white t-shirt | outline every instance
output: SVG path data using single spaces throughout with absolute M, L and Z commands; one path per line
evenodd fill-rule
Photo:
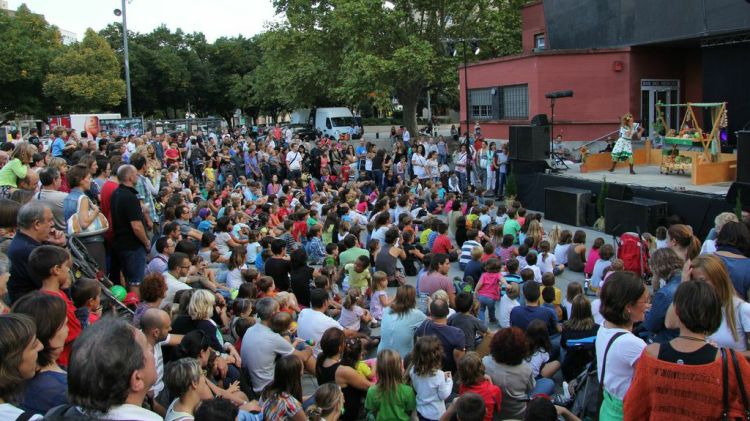
M 569 244 L 556 244 L 554 251 L 555 258 L 558 264 L 563 264 L 563 265 L 567 264 L 567 254 L 569 249 L 572 244 L 568 243 Z
M 227 286 L 233 289 L 239 289 L 243 282 L 242 274 L 241 271 L 248 268 L 247 264 L 243 264 L 241 267 L 228 271 L 226 281 Z
M 247 244 L 246 249 L 247 250 L 246 257 L 246 262 L 249 264 L 254 264 L 257 258 L 258 253 L 262 252 L 262 250 L 259 242 L 256 242 L 251 243 Z
M 344 329 L 337 321 L 323 313 L 307 307 L 300 312 L 297 320 L 298 326 L 297 335 L 304 340 L 314 340 L 315 344 L 313 351 L 316 358 L 321 351 L 320 344 L 320 340 L 327 329 L 334 327 L 342 330 Z
M 734 340 L 722 308 L 722 322 L 718 330 L 707 338 L 716 342 L 719 346 L 733 349 L 737 351 L 747 351 L 747 337 L 746 332 L 750 332 L 750 304 L 735 296 L 733 299 L 735 323 L 735 329 L 738 340 Z
M 168 272 L 164 272 L 163 275 L 167 286 L 167 290 L 166 297 L 163 299 L 161 307 L 166 309 L 167 308 L 174 303 L 174 298 L 177 292 L 183 290 L 191 289 L 191 287 L 183 282 L 177 279 L 172 275 Z
M 531 367 L 532 371 L 532 375 L 534 378 L 538 377 L 542 367 L 551 359 L 549 353 L 539 349 L 533 353 L 530 357 L 526 359 L 526 363 Z
M 154 396 L 158 396 L 160 392 L 161 393 L 165 386 L 163 381 L 164 373 L 164 368 L 162 346 L 168 344 L 170 339 L 171 335 L 168 335 L 166 339 L 162 342 L 157 343 L 154 347 L 154 354 L 155 364 L 157 375 L 157 379 L 151 389 L 154 393 Z
M 618 399 L 623 399 L 632 382 L 636 364 L 646 346 L 644 341 L 626 330 L 618 328 L 609 328 L 603 324 L 598 331 L 596 338 L 597 367 L 603 367 L 603 360 L 606 347 L 613 335 L 619 332 L 626 332 L 625 334 L 617 338 L 610 348 L 605 369 L 605 378 L 602 384 L 605 390 Z M 601 370 L 598 374 L 601 383 Z
M 227 232 L 218 232 L 220 233 L 215 233 L 216 237 L 216 244 L 217 250 L 222 257 L 229 258 L 231 255 L 231 251 L 228 243 L 231 239 L 231 235 Z
M 503 295 L 499 303 L 499 317 L 498 317 L 500 328 L 506 328 L 510 327 L 510 313 L 513 308 L 519 305 L 518 299 L 510 299 L 507 295 Z
M 446 410 L 445 401 L 451 393 L 453 385 L 452 378 L 446 378 L 445 373 L 441 370 L 437 370 L 433 376 L 418 376 L 412 368 L 409 373 L 412 381 L 412 385 L 416 393 L 416 407 L 419 414 L 424 418 L 437 420 Z
M 425 178 L 425 170 L 424 166 L 426 165 L 426 161 L 424 157 L 417 153 L 412 154 L 412 165 L 414 173 L 417 178 Z
M 24 410 L 18 408 L 8 403 L 0 404 L 0 419 L 5 420 L 14 420 L 24 413 Z M 33 421 L 36 420 L 43 420 L 43 415 L 35 414 L 29 419 Z
M 286 156 L 286 160 L 288 164 L 290 170 L 300 170 L 301 168 L 302 155 L 299 152 L 289 151 Z
M 537 262 L 536 266 L 538 266 L 542 274 L 554 271 L 554 267 L 558 264 L 554 253 L 547 253 L 547 257 L 543 260 L 543 253 L 539 253 L 537 257 Z
M 601 302 L 602 301 L 598 298 L 597 298 L 591 302 L 591 306 L 593 317 L 595 321 L 595 323 L 601 326 L 604 324 L 604 319 L 600 312 Z
M 703 244 L 701 249 L 700 254 L 712 254 L 717 251 L 716 247 L 716 243 L 715 241 L 716 240 L 706 239 Z

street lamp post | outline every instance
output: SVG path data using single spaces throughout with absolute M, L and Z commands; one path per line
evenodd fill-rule
M 117 16 L 122 16 L 122 27 L 124 62 L 126 85 L 127 106 L 128 112 L 128 118 L 132 118 L 132 106 L 131 89 L 129 65 L 128 39 L 127 30 L 126 5 L 126 0 L 122 0 L 122 9 L 115 9 L 114 14 Z

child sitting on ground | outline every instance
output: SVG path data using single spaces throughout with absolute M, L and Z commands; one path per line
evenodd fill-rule
M 472 294 L 467 292 L 461 292 L 456 295 L 455 303 L 456 313 L 448 318 L 448 325 L 461 329 L 464 333 L 465 337 L 465 345 L 467 351 L 476 349 L 481 341 L 489 332 L 487 325 L 472 314 L 475 304 L 474 298 Z
M 296 337 L 296 326 L 294 326 L 294 322 L 292 317 L 289 313 L 285 312 L 280 312 L 272 315 L 270 326 L 271 330 L 278 334 L 287 340 L 288 342 L 293 343 Z
M 534 271 L 529 268 L 527 268 L 520 271 L 520 275 L 522 280 L 522 284 L 520 287 L 522 288 L 525 283 L 534 281 Z M 526 304 L 525 298 L 523 294 L 521 294 L 520 297 L 520 302 L 521 306 Z
M 341 356 L 341 365 L 353 368 L 359 373 L 372 382 L 374 379 L 374 374 L 372 370 L 375 360 L 364 360 L 364 348 L 361 340 L 347 340 L 345 343 L 344 350 Z
M 369 312 L 360 306 L 361 300 L 361 293 L 359 287 L 350 287 L 346 294 L 342 307 L 339 323 L 346 329 L 356 331 L 364 335 L 369 335 L 370 333 L 369 322 L 373 319 Z
M 555 254 L 551 253 L 551 246 L 549 241 L 544 240 L 539 243 L 539 250 L 538 265 L 542 274 L 551 273 L 555 275 L 558 275 L 563 272 L 565 266 L 557 263 Z
M 257 284 L 258 292 L 257 298 L 259 299 L 263 298 L 268 297 L 274 298 L 276 294 L 274 281 L 272 277 L 268 276 L 264 276 L 259 279 Z
M 480 260 L 483 263 L 487 262 L 489 259 L 498 257 L 494 254 L 495 249 L 491 242 L 488 242 L 484 244 L 483 249 L 483 254 Z
M 484 421 L 492 421 L 494 412 L 500 413 L 502 401 L 502 393 L 499 387 L 493 384 L 485 375 L 485 368 L 479 355 L 474 352 L 468 352 L 460 360 L 458 366 L 458 371 L 460 380 L 459 395 L 470 393 L 474 393 L 480 396 L 484 399 L 486 411 Z
M 546 378 L 550 378 L 560 369 L 561 365 L 559 361 L 550 361 L 550 355 L 553 350 L 547 325 L 545 322 L 539 319 L 533 319 L 526 328 L 526 334 L 531 346 L 531 355 L 526 360 L 527 364 L 531 367 L 532 375 L 535 379 Z
M 510 313 L 513 308 L 519 305 L 518 299 L 520 294 L 519 284 L 515 282 L 510 282 L 506 288 L 506 293 L 501 297 L 499 309 L 498 321 L 500 328 L 506 328 L 510 327 Z
M 603 244 L 598 252 L 599 256 L 594 265 L 591 275 L 590 287 L 595 290 L 598 290 L 602 281 L 604 273 L 604 269 L 611 265 L 611 259 L 615 256 L 614 248 L 611 244 Z
M 523 270 L 529 265 L 526 259 L 526 258 L 530 252 L 530 251 L 529 247 L 524 244 L 523 244 L 518 247 L 516 259 L 518 260 L 519 264 L 519 270 Z
M 408 385 L 404 384 L 404 372 L 401 357 L 397 352 L 389 349 L 384 349 L 378 353 L 376 364 L 377 383 L 368 389 L 364 407 L 369 411 L 378 413 L 384 419 L 402 421 L 410 421 L 412 412 L 416 409 L 416 398 L 414 390 Z
M 586 279 L 590 279 L 592 275 L 595 263 L 599 259 L 600 255 L 600 249 L 604 244 L 604 239 L 601 237 L 597 237 L 594 241 L 587 257 L 586 262 L 584 268 L 584 274 Z
M 558 304 L 554 304 L 556 288 L 548 286 L 544 286 L 542 290 L 542 294 L 543 306 L 552 309 L 556 313 L 558 321 L 563 321 L 567 319 L 566 315 L 562 306 Z
M 363 255 L 358 257 L 354 263 L 350 263 L 344 266 L 344 269 L 347 274 L 347 279 L 344 280 L 344 289 L 345 291 L 350 288 L 358 288 L 363 291 L 367 290 L 370 286 L 372 280 L 370 270 L 369 272 L 370 261 L 369 257 Z
M 551 287 L 554 291 L 554 295 L 553 304 L 558 305 L 562 305 L 562 294 L 560 289 L 555 286 L 556 279 L 554 274 L 548 272 L 543 275 L 542 279 L 542 283 L 544 287 Z
M 476 246 L 471 249 L 471 260 L 465 265 L 463 281 L 467 282 L 468 278 L 471 277 L 473 282 L 479 280 L 483 272 L 483 266 L 481 260 L 483 255 L 483 251 L 481 247 Z
M 542 279 L 541 278 L 541 270 L 537 264 L 538 260 L 538 256 L 536 252 L 530 251 L 526 257 L 526 261 L 528 265 L 526 269 L 531 269 L 534 273 L 534 279 L 537 283 L 541 283 Z
M 289 313 L 294 319 L 296 316 L 301 310 L 298 305 L 296 299 L 293 294 L 286 291 L 277 292 L 274 298 L 279 305 L 279 311 Z
M 507 283 L 517 283 L 521 284 L 522 280 L 519 274 L 518 275 L 519 265 L 517 258 L 511 258 L 505 262 L 505 271 L 502 276 L 505 278 Z

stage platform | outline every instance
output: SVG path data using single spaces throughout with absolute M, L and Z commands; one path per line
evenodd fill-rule
M 631 188 L 635 197 L 668 202 L 668 219 L 672 221 L 678 220 L 692 226 L 696 235 L 703 239 L 714 225 L 714 217 L 723 211 L 733 211 L 734 206 L 726 201 L 726 194 L 731 183 L 697 186 L 691 185 L 689 176 L 659 174 L 658 166 L 641 166 L 635 168 L 637 175 L 629 175 L 627 164 L 621 164 L 613 173 L 603 172 L 580 173 L 574 165 L 568 170 L 552 174 L 518 171 L 516 173 L 519 199 L 525 208 L 541 211 L 545 210 L 545 188 L 562 186 L 583 189 L 591 192 L 594 199 L 599 193 L 604 176 L 609 184 L 624 184 Z M 660 224 L 669 222 L 659 220 Z
M 565 177 L 600 182 L 605 177 L 608 182 L 648 188 L 668 189 L 674 191 L 688 191 L 725 196 L 732 183 L 726 182 L 703 185 L 692 185 L 690 174 L 660 174 L 658 165 L 644 165 L 634 167 L 635 175 L 630 175 L 627 163 L 619 163 L 613 173 L 606 171 L 580 172 L 580 163 L 568 163 L 570 168 L 557 174 Z

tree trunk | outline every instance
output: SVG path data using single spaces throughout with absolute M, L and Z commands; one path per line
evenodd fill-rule
M 400 101 L 403 107 L 403 124 L 409 131 L 413 139 L 418 135 L 417 114 L 417 108 L 419 96 L 417 92 L 415 95 L 412 91 L 411 93 L 406 93 L 399 98 Z

